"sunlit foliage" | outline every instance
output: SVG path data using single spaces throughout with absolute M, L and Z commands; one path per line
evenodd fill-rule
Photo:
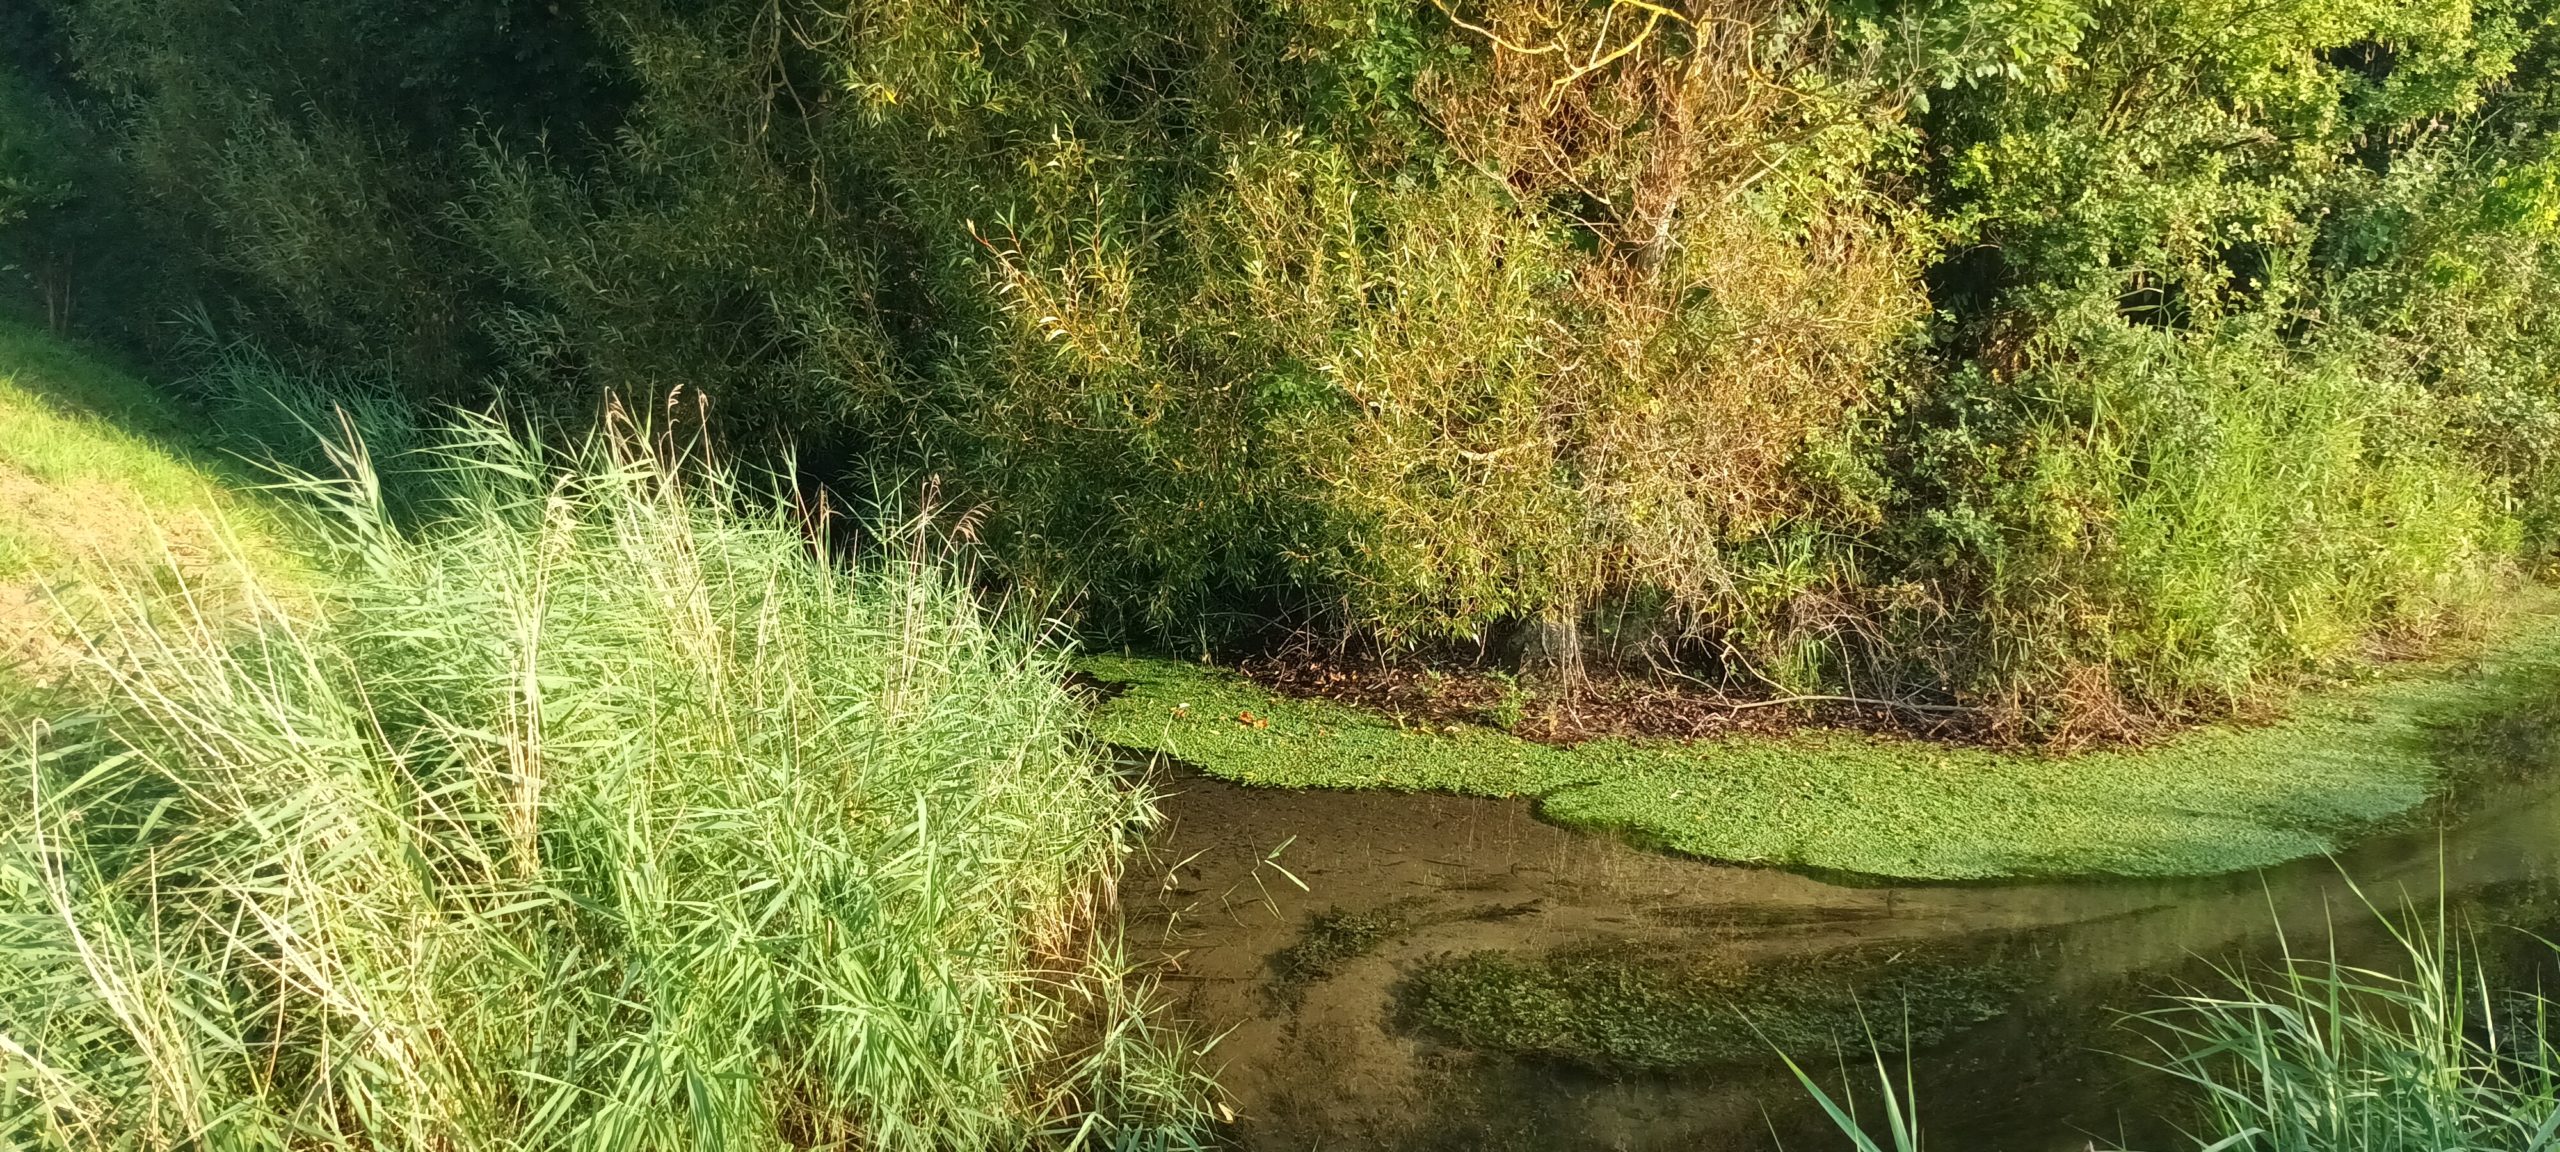
M 182 305 L 301 357 L 382 367 L 417 396 L 492 388 L 571 418 L 605 398 L 701 391 L 743 444 L 795 443 L 844 474 L 921 478 L 976 506 L 1007 582 L 1106 631 L 1196 647 L 1277 623 L 1404 645 L 1531 639 L 1534 653 L 1671 661 L 1734 686 L 1960 697 L 2043 732 L 2120 732 L 2150 716 L 2214 711 L 2367 650 L 2464 627 L 2480 594 L 2555 541 L 2549 238 L 2559 216 L 2548 5 L 2538 0 L 1909 0 L 1433 0 L 1077 0 L 1071 4 L 590 0 L 578 5 L 99 0 L 63 9 L 29 84 L 123 152 L 91 185 L 168 275 L 107 291 L 134 253 L 82 257 L 132 328 Z

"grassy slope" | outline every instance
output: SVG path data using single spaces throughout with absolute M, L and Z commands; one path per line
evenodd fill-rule
M 1279 698 L 1220 671 L 1164 660 L 1099 655 L 1084 662 L 1089 674 L 1130 687 L 1095 710 L 1094 728 L 1112 742 L 1170 753 L 1224 779 L 1267 786 L 1427 790 L 1491 796 L 1537 796 L 1543 814 L 1566 825 L 1619 832 L 1681 854 L 1921 880 L 2093 874 L 2186 875 L 2246 869 L 2329 851 L 2421 806 L 2459 763 L 2467 735 L 2525 708 L 2548 709 L 2560 700 L 2560 607 L 2538 595 L 2497 645 L 2476 660 L 2434 665 L 2303 699 L 2289 719 L 2266 727 L 2200 729 L 2156 748 L 2060 757 L 1836 733 L 1678 745 L 1601 741 L 1563 750 L 1490 730 L 1406 731 L 1390 718 L 1330 703 Z M 1237 722 L 1249 710 L 1268 728 Z
M 280 522 L 265 502 L 239 491 L 240 472 L 203 443 L 200 426 L 171 400 L 130 375 L 34 329 L 0 319 L 0 682 L 23 688 L 52 678 L 71 658 L 61 610 L 78 611 L 97 590 L 131 574 L 165 581 L 164 543 L 190 584 L 219 583 L 226 555 L 235 552 L 263 571 L 290 571 L 296 563 L 280 545 Z

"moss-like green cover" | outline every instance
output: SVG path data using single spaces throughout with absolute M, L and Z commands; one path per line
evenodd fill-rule
M 2051 755 L 1833 732 L 1675 744 L 1603 740 L 1563 749 L 1487 729 L 1409 730 L 1392 718 L 1339 704 L 1279 697 L 1224 671 L 1166 659 L 1089 656 L 1088 674 L 1127 687 L 1096 707 L 1091 724 L 1103 740 L 1177 757 L 1221 778 L 1249 785 L 1426 791 L 1537 798 L 1543 816 L 1569 826 L 1616 832 L 1664 849 L 1706 858 L 1913 879 L 1973 879 L 2100 874 L 2155 876 L 2207 874 L 2260 867 L 2333 850 L 2416 810 L 2444 785 L 2470 732 L 2519 712 L 2560 711 L 2560 614 L 2540 592 L 2478 659 L 2411 667 L 2386 678 L 2305 696 L 2280 724 L 2205 727 L 2151 748 Z
M 1931 1044 L 1966 1026 L 1996 1017 L 2013 1004 L 2020 981 L 2015 964 L 1999 957 L 1928 954 L 1898 947 L 1792 958 L 1766 967 L 1742 966 L 1690 953 L 1605 942 L 1526 957 L 1495 950 L 1435 957 L 1416 967 L 1397 990 L 1400 1022 L 1480 1051 L 1558 1059 L 1606 1071 L 1671 1072 L 1766 1058 L 1773 1048 L 1801 1056 L 1872 1047 L 1892 1051 Z

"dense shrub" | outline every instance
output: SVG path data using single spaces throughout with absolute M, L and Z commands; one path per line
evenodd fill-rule
M 2550 372 L 2541 366 L 2550 253 L 2544 128 L 2528 114 L 2542 75 L 2515 71 L 2517 58 L 2548 40 L 2548 14 L 2533 7 L 2309 3 L 2090 4 L 2053 43 L 2062 66 L 1964 90 L 1930 113 L 1934 183 L 1955 238 L 1930 281 L 1941 311 L 1939 364 L 1895 438 L 1908 570 L 1981 615 L 1963 650 L 1973 669 L 1956 677 L 2021 716 L 2092 719 L 2229 703 L 2278 678 L 2457 623 L 2509 557 L 2547 547 Z
M 621 81 L 577 15 L 554 3 L 447 4 L 400 0 L 356 4 L 271 0 L 247 4 L 109 0 L 53 7 L 71 61 L 71 89 L 95 115 L 112 123 L 134 204 L 104 206 L 143 230 L 89 250 L 78 272 L 114 292 L 113 306 L 144 343 L 164 343 L 170 314 L 198 311 L 267 341 L 388 366 L 425 397 L 459 390 L 485 370 L 491 356 L 479 317 L 500 299 L 489 274 L 454 226 L 452 207 L 467 191 L 463 146 L 472 133 L 554 133 L 583 138 L 611 130 Z M 119 263 L 147 262 L 156 274 L 130 283 Z
M 80 157 L 95 150 L 96 142 L 41 77 L 51 72 L 52 57 L 43 50 L 54 40 L 41 8 L 27 7 L 0 18 L 0 37 L 15 49 L 0 61 L 0 282 L 23 287 L 37 317 L 56 329 L 69 325 L 75 301 L 65 268 L 66 225 L 81 215 L 73 210 L 93 173 L 84 173 Z M 20 295 L 12 290 L 10 304 L 17 305 Z
M 1914 246 L 1894 208 L 1858 178 L 1904 140 L 1875 93 L 1819 71 L 1829 28 L 1781 8 L 1697 27 L 1602 10 L 1531 6 L 1490 16 L 1507 37 L 1629 48 L 1613 67 L 1584 75 L 1568 53 L 1516 54 L 1434 12 L 1389 5 L 1263 10 L 1174 2 L 1131 11 L 1107 6 L 783 9 L 789 49 L 771 49 L 765 8 L 626 21 L 620 39 L 643 92 L 604 187 L 567 180 L 540 156 L 492 147 L 474 224 L 525 296 L 533 361 L 516 367 L 554 394 L 594 385 L 663 389 L 719 363 L 721 398 L 741 418 L 820 427 L 859 451 L 900 444 L 986 501 L 1015 578 L 1163 633 L 1190 634 L 1217 611 L 1294 606 L 1395 640 L 1470 635 L 1503 618 L 1574 616 L 1604 590 L 1659 585 L 1690 613 L 1736 611 L 1734 565 L 1718 555 L 1817 502 L 1789 471 L 1809 445 L 1839 439 L 1874 391 L 1875 368 L 1918 315 Z
M 1276 622 L 1411 644 L 1530 635 L 1550 657 L 1601 645 L 1749 685 L 1965 695 L 2028 724 L 2216 707 L 2386 639 L 2460 624 L 2467 594 L 2555 542 L 2550 300 L 2554 34 L 2544 1 L 1743 0 L 1664 7 L 1623 0 L 1091 0 L 1049 5 L 594 0 L 572 7 L 103 0 L 66 9 L 85 116 L 113 127 L 175 273 L 124 311 L 201 298 L 219 324 L 311 360 L 358 364 L 424 396 L 499 385 L 544 411 L 580 418 L 604 398 L 702 391 L 742 445 L 795 441 L 837 473 L 921 477 L 986 510 L 985 539 L 1016 588 L 1078 607 L 1096 629 L 1197 644 Z
M 2448 406 L 2407 379 L 2369 374 L 2355 349 L 2290 349 L 2256 317 L 2233 318 L 2208 332 L 2169 331 L 2085 315 L 2057 317 L 2023 358 L 2029 368 L 1996 384 L 1978 369 L 1955 382 L 1981 391 L 1955 400 L 1949 423 L 1915 436 L 1915 467 L 1948 486 L 1911 521 L 1945 550 L 1935 564 L 1949 582 L 1967 581 L 1994 679 L 1983 688 L 2020 715 L 2057 723 L 2092 722 L 2244 702 L 2273 672 L 2326 669 L 2378 641 L 2409 645 L 2461 624 L 2516 538 L 2485 478 L 2454 449 Z

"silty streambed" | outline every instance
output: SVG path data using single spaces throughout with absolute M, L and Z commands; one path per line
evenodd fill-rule
M 2228 877 L 1955 885 L 1862 885 L 1664 856 L 1538 822 L 1527 803 L 1428 795 L 1246 789 L 1180 771 L 1163 778 L 1165 823 L 1123 886 L 1131 943 L 1157 954 L 1173 1014 L 1223 1038 L 1211 1055 L 1238 1115 L 1234 1135 L 1250 1149 L 1814 1149 L 1843 1147 L 1753 1030 L 1787 1039 L 1797 1058 L 1836 1063 L 1833 1047 L 1804 1039 L 1867 1023 L 1885 1037 L 1918 1036 L 1911 1063 L 1930 1144 L 1986 1152 L 2192 1147 L 2172 1126 L 2183 1099 L 2131 1060 L 2145 1045 L 2121 1020 L 2181 982 L 2211 984 L 2207 961 L 2271 955 L 2285 929 L 2296 949 L 2339 946 L 2346 957 L 2393 955 L 2345 878 L 2388 907 L 2447 893 L 2470 923 L 2550 929 L 2560 918 L 2560 781 L 2502 785 L 2460 817 L 2369 841 L 2340 857 Z M 2535 954 L 2518 933 L 2490 931 L 2483 944 Z

